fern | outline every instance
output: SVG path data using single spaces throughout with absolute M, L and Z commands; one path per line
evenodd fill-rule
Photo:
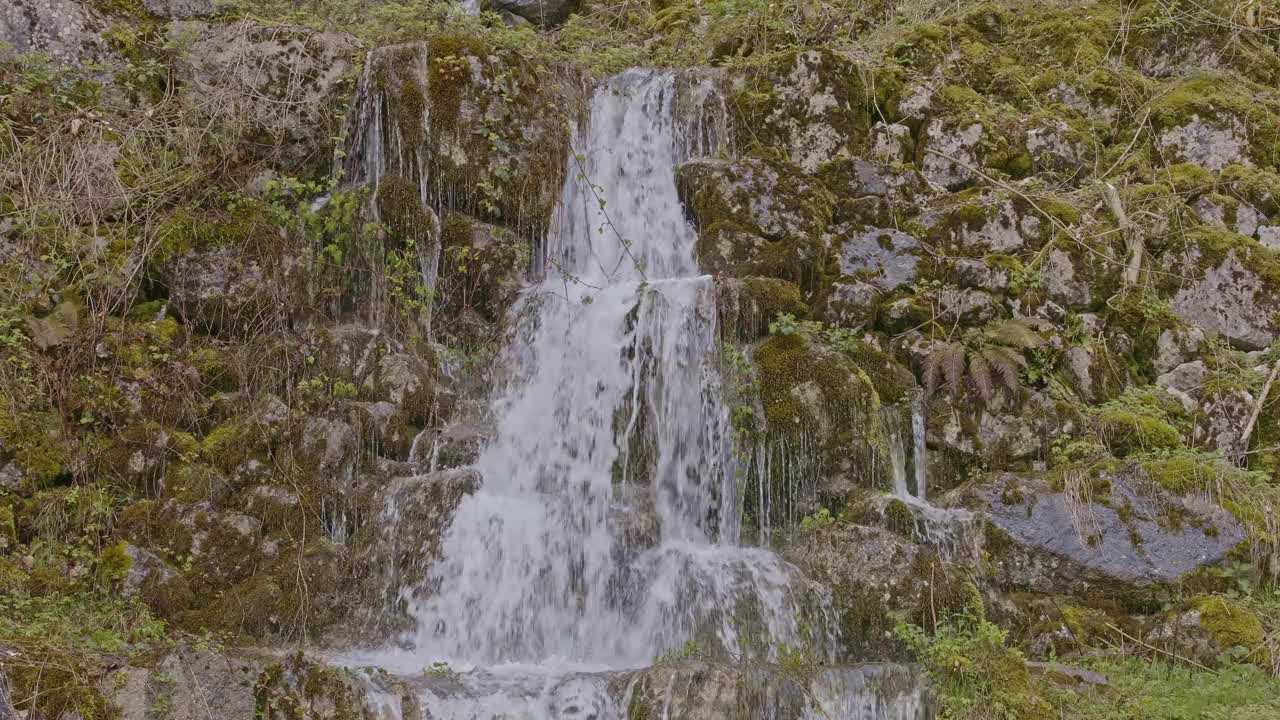
M 1044 340 L 1029 323 L 1019 320 L 1004 320 L 990 323 L 980 331 L 969 331 L 961 341 L 938 341 L 930 350 L 923 364 L 924 385 L 929 394 L 934 394 L 944 384 L 953 399 L 958 397 L 968 383 L 984 403 L 992 401 L 998 389 L 1014 396 L 1020 387 L 1020 376 L 1027 363 L 1024 352 L 1042 347 Z

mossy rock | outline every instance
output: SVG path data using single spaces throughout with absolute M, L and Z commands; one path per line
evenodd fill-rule
M 744 278 L 721 278 L 717 283 L 717 312 L 722 331 L 726 336 L 741 341 L 752 341 L 768 332 L 769 324 L 781 313 L 803 318 L 808 314 L 808 307 L 803 300 L 800 289 L 793 283 L 775 278 L 748 277 Z
M 749 159 L 735 162 L 703 159 L 688 162 L 677 168 L 677 188 L 700 233 L 695 252 L 703 272 L 770 277 L 790 281 L 807 291 L 821 285 L 830 263 L 822 234 L 832 219 L 833 195 L 819 184 L 787 163 Z
M 1194 602 L 1194 607 L 1200 614 L 1201 625 L 1211 636 L 1220 648 L 1225 651 L 1241 647 L 1246 653 L 1246 659 L 1265 668 L 1270 668 L 1271 653 L 1265 643 L 1268 634 L 1258 613 L 1242 602 L 1223 596 L 1202 597 Z

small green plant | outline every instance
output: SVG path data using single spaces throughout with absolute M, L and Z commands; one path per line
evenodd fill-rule
M 802 518 L 801 523 L 801 530 L 808 531 L 829 527 L 835 523 L 836 519 L 827 508 L 823 507 L 816 512 Z

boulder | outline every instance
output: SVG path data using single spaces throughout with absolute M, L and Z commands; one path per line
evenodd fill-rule
M 939 118 L 931 121 L 925 128 L 922 156 L 921 170 L 929 181 L 949 190 L 959 190 L 973 183 L 979 177 L 974 169 L 982 167 L 982 143 L 985 131 L 982 123 L 970 122 L 954 122 Z
M 1005 589 L 1078 595 L 1102 592 L 1121 598 L 1148 597 L 1156 590 L 1169 587 L 1197 569 L 1220 561 L 1247 536 L 1245 529 L 1228 511 L 1202 498 L 1173 496 L 1148 479 L 1136 465 L 1121 472 L 1068 478 L 1061 490 L 1052 489 L 1045 481 L 1005 474 L 977 492 L 990 515 L 984 550 L 998 566 L 996 583 Z
M 842 274 L 868 283 L 880 290 L 887 292 L 910 286 L 917 279 L 917 268 L 922 251 L 919 241 L 906 233 L 892 229 L 842 225 L 832 229 L 829 242 L 831 246 L 838 249 L 839 268 Z
M 794 282 L 804 287 L 816 280 L 825 251 L 823 232 L 831 221 L 833 200 L 830 193 L 809 176 L 803 175 L 787 164 L 749 158 L 735 161 L 703 159 L 686 162 L 677 169 L 677 185 L 681 198 L 699 231 L 696 252 L 701 270 L 708 272 L 773 277 Z
M 186 322 L 212 334 L 241 334 L 252 331 L 247 323 L 279 308 L 283 300 L 276 294 L 280 289 L 269 278 L 257 261 L 233 247 L 218 246 L 183 254 L 165 263 L 161 274 L 168 287 L 171 306 Z
M 1277 312 L 1280 308 L 1280 298 L 1276 298 L 1275 289 L 1245 261 L 1250 256 L 1245 248 L 1232 247 L 1219 262 L 1201 270 L 1201 250 L 1193 247 L 1184 257 L 1181 268 L 1187 276 L 1194 278 L 1178 291 L 1172 299 L 1172 309 L 1182 320 L 1207 332 L 1219 335 L 1247 350 L 1262 349 L 1275 340 L 1280 330 L 1277 326 Z
M 876 717 L 915 718 L 932 717 L 936 709 L 920 670 L 904 665 L 815 666 L 797 674 L 776 666 L 713 664 L 697 657 L 663 662 L 636 672 L 614 686 L 629 689 L 619 716 L 631 718 L 668 718 L 672 720 L 738 720 L 744 718 L 797 718 L 806 717 L 847 718 Z
M 785 157 L 805 173 L 814 173 L 825 163 L 862 154 L 870 134 L 870 119 L 860 69 L 847 58 L 827 50 L 804 50 L 784 59 L 763 74 L 749 79 L 768 92 L 758 114 L 751 118 L 753 136 L 768 145 L 779 148 Z
M 204 118 L 215 129 L 222 129 L 243 140 L 236 149 L 247 158 L 261 157 L 284 174 L 302 176 L 306 171 L 327 172 L 332 159 L 332 138 L 338 134 L 339 119 L 335 110 L 347 104 L 354 79 L 354 61 L 359 45 L 352 36 L 289 26 L 264 26 L 247 20 L 226 24 L 208 24 L 196 21 L 174 21 L 166 28 L 170 41 L 185 49 L 174 68 L 174 78 L 184 86 L 179 97 L 195 116 Z
M 150 582 L 164 583 L 176 577 L 177 573 L 171 566 L 158 556 L 145 549 L 132 544 L 127 544 L 125 551 L 131 561 L 130 567 L 126 574 L 121 591 L 124 596 L 133 596 L 142 590 L 145 583 Z
M 1230 163 L 1248 163 L 1247 156 L 1249 140 L 1246 126 L 1237 118 L 1229 114 L 1223 114 L 1216 118 L 1202 118 L 1197 114 L 1191 116 L 1185 124 L 1166 129 L 1158 135 L 1158 143 L 1161 149 L 1176 161 L 1192 163 L 1217 174 Z

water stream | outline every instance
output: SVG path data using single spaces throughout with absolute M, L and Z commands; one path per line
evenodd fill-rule
M 361 657 L 361 662 L 414 673 L 428 666 L 448 667 L 452 682 L 421 689 L 419 700 L 431 718 L 617 718 L 624 717 L 636 670 L 673 655 L 708 657 L 731 663 L 768 663 L 799 653 L 822 664 L 834 662 L 839 639 L 828 593 L 769 550 L 739 544 L 739 479 L 717 368 L 715 293 L 711 277 L 699 274 L 693 254 L 695 235 L 676 196 L 675 167 L 690 157 L 723 149 L 724 106 L 713 83 L 667 72 L 632 69 L 603 83 L 592 99 L 589 121 L 576 132 L 559 209 L 548 237 L 546 278 L 525 292 L 519 310 L 529 319 L 505 351 L 508 381 L 495 391 L 496 435 L 479 456 L 480 489 L 462 500 L 444 537 L 440 559 L 425 582 L 402 590 L 416 627 L 397 647 Z M 918 718 L 924 712 L 918 687 L 884 700 L 875 682 L 836 692 L 826 685 L 820 705 L 848 718 Z

